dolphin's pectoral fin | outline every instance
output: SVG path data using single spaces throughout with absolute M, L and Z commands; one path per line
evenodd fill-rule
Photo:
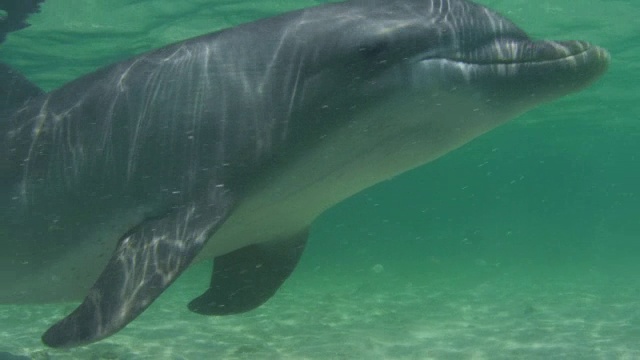
M 81 305 L 65 318 L 47 330 L 41 340 L 50 347 L 71 347 L 91 343 L 111 335 L 121 329 L 145 310 L 180 274 L 191 262 L 204 245 L 213 232 L 222 224 L 230 212 L 231 202 L 227 193 L 220 191 L 210 203 L 202 204 L 192 203 L 179 208 L 163 217 L 145 221 L 123 236 L 108 264 L 91 289 Z
M 288 239 L 259 244 L 251 245 L 214 259 L 213 273 L 210 287 L 205 293 L 190 302 L 189 309 L 194 312 L 205 315 L 225 315 L 241 313 L 257 308 L 271 298 L 292 272 L 296 266 L 303 252 L 308 236 L 308 229 Z

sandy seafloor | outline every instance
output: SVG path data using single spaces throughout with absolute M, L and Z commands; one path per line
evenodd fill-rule
M 202 290 L 200 278 L 206 279 L 209 266 L 198 265 L 172 287 L 143 315 L 118 334 L 93 345 L 70 350 L 46 349 L 39 341 L 40 334 L 53 322 L 71 309 L 73 305 L 19 306 L 0 306 L 0 350 L 43 359 L 640 359 L 640 284 L 631 273 L 627 278 L 599 272 L 586 266 L 565 269 L 560 273 L 545 269 L 504 269 L 499 265 L 478 260 L 471 264 L 426 264 L 436 272 L 426 277 L 399 264 L 375 264 L 351 268 L 336 265 L 331 269 L 316 268 L 303 270 L 293 275 L 276 296 L 261 308 L 247 314 L 227 317 L 205 317 L 190 313 L 186 308 L 186 302 Z

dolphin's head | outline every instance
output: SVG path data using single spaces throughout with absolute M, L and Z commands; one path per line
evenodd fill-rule
M 606 50 L 582 41 L 535 41 L 512 22 L 487 8 L 465 0 L 357 0 L 337 5 L 343 7 L 333 19 L 331 36 L 323 44 L 332 43 L 330 51 L 315 50 L 314 56 L 320 68 L 339 73 L 335 78 L 349 82 L 333 95 L 337 109 L 364 109 L 368 102 L 371 106 L 360 118 L 381 118 L 377 122 L 389 149 L 403 147 L 410 143 L 423 143 L 422 147 L 413 151 L 427 154 L 426 158 L 413 161 L 411 166 L 419 165 L 444 153 L 542 103 L 553 100 L 586 87 L 606 71 L 610 58 Z M 331 105 L 327 95 L 322 101 Z M 316 16 L 318 24 L 324 20 Z
M 413 82 L 419 88 L 439 81 L 438 86 L 466 88 L 475 91 L 475 95 L 499 107 L 525 110 L 542 102 L 549 101 L 584 88 L 605 72 L 609 63 L 609 54 L 603 49 L 583 41 L 560 41 L 534 40 L 512 22 L 495 12 L 476 4 L 461 0 L 418 0 L 410 2 L 414 7 L 405 7 L 408 27 L 414 29 L 396 31 L 397 37 L 407 40 L 423 31 L 422 41 L 416 41 L 415 52 L 403 58 L 410 70 Z M 420 14 L 425 17 L 421 20 L 415 17 Z
M 553 100 L 586 87 L 606 71 L 609 63 L 609 55 L 605 50 L 583 41 L 560 41 L 534 40 L 512 22 L 497 13 L 477 4 L 463 0 L 357 0 L 345 4 L 345 11 L 337 17 L 333 39 L 335 48 L 327 62 L 334 61 L 342 68 L 346 77 L 363 80 L 349 88 L 355 92 L 375 98 L 375 102 L 394 94 L 402 98 L 414 96 L 422 101 L 426 109 L 440 104 L 459 111 L 459 117 L 473 118 L 464 109 L 473 107 L 473 112 L 488 114 L 478 131 L 483 132 L 541 103 Z M 404 111 L 411 112 L 409 103 L 402 103 Z

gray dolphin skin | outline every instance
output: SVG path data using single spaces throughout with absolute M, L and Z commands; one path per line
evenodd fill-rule
M 536 106 L 585 88 L 606 71 L 610 60 L 607 51 L 583 41 L 535 41 L 507 19 L 484 7 L 465 0 L 355 0 L 296 11 L 176 43 L 97 70 L 46 94 L 8 67 L 1 68 L 0 85 L 0 303 L 83 302 L 70 314 L 47 330 L 41 339 L 50 347 L 72 347 L 91 343 L 114 334 L 143 312 L 192 262 L 214 258 L 211 286 L 189 304 L 190 311 L 210 315 L 234 314 L 254 309 L 269 299 L 292 272 L 302 254 L 311 224 L 320 213 L 359 191 L 435 159 Z

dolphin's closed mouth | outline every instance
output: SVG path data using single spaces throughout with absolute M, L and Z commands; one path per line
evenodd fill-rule
M 606 50 L 584 41 L 524 41 L 520 40 L 497 40 L 483 46 L 478 47 L 469 52 L 460 52 L 451 56 L 447 56 L 443 59 L 469 65 L 528 64 L 536 64 L 553 63 L 558 61 L 573 62 L 580 58 L 585 59 L 601 60 L 600 63 L 608 63 L 610 56 Z M 430 58 L 426 58 L 422 60 L 430 60 Z

